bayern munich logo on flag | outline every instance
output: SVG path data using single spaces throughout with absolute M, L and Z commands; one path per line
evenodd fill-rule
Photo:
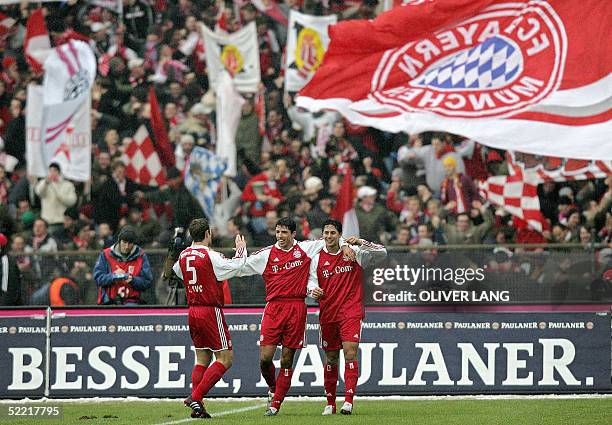
M 449 28 L 437 32 L 430 37 L 414 41 L 384 54 L 373 76 L 371 96 L 378 102 L 407 112 L 430 111 L 449 117 L 499 117 L 513 115 L 540 101 L 558 88 L 563 72 L 567 47 L 567 38 L 563 24 L 550 4 L 537 0 L 532 2 L 525 9 L 525 4 L 509 3 L 494 5 L 484 10 L 478 15 Z

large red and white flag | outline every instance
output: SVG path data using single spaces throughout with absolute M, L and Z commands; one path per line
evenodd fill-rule
M 352 170 L 350 166 L 347 166 L 343 178 L 340 191 L 337 197 L 336 202 L 331 214 L 332 218 L 341 222 L 343 229 L 342 233 L 343 237 L 355 236 L 359 237 L 359 225 L 354 207 L 355 203 L 355 194 L 353 186 L 353 181 Z
M 26 29 L 24 45 L 25 57 L 35 72 L 42 72 L 44 63 L 51 51 L 51 44 L 44 17 L 42 7 L 33 12 L 28 19 Z
M 290 14 L 287 42 L 285 69 L 285 91 L 294 92 L 300 90 L 312 77 L 321 64 L 329 43 L 328 27 L 336 23 L 337 19 L 336 15 L 327 16 L 323 17 L 306 15 L 292 10 Z
M 338 110 L 352 122 L 394 132 L 420 132 L 428 130 L 440 130 L 463 135 L 493 147 L 532 153 L 582 159 L 612 159 L 612 144 L 609 139 L 612 132 L 612 52 L 609 47 L 612 27 L 601 22 L 612 22 L 612 8 L 609 3 L 598 0 L 570 1 L 562 0 L 433 0 L 409 3 L 386 12 L 373 21 L 345 21 L 329 28 L 330 44 L 323 63 L 311 81 L 301 91 L 296 103 L 313 111 L 328 108 Z
M 126 165 L 126 173 L 127 177 L 139 184 L 151 186 L 162 186 L 165 182 L 165 172 L 158 154 L 154 146 L 151 138 L 145 125 L 141 125 L 125 148 L 122 159 Z
M 543 231 L 545 227 L 545 220 L 540 208 L 539 198 L 537 191 L 538 181 L 533 173 L 525 173 L 521 167 L 512 163 L 511 158 L 508 158 L 509 164 L 510 175 L 506 176 L 494 176 L 490 177 L 485 181 L 479 183 L 479 191 L 482 197 L 486 199 L 493 204 L 502 207 L 513 216 L 525 221 L 529 227 L 539 232 Z
M 483 197 L 496 205 L 501 206 L 512 215 L 526 222 L 529 227 L 540 232 L 545 228 L 544 218 L 541 212 L 537 188 L 539 184 L 549 181 L 563 182 L 568 181 L 604 178 L 612 174 L 612 161 L 590 160 L 580 160 L 546 156 L 539 156 L 517 152 L 507 152 L 506 156 L 508 162 L 509 176 L 493 176 L 480 183 L 480 192 Z

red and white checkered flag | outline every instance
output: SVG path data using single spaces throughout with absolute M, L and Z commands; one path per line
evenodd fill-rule
M 526 222 L 528 226 L 541 233 L 544 228 L 544 218 L 541 212 L 537 189 L 538 182 L 534 177 L 524 173 L 522 168 L 513 163 L 508 156 L 510 170 L 512 174 L 508 176 L 495 176 L 489 177 L 486 181 L 478 183 L 481 196 L 493 204 L 501 206 L 510 214 L 521 219 Z
M 126 172 L 127 177 L 139 184 L 153 186 L 162 186 L 165 182 L 165 172 L 162 166 L 161 161 L 155 149 L 151 138 L 145 126 L 143 124 L 134 135 L 131 141 L 126 147 L 124 154 L 122 158 L 127 167 Z

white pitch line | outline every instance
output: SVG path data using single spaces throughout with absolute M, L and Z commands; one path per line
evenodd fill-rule
M 253 410 L 258 409 L 267 405 L 268 404 L 260 404 L 251 406 L 235 409 L 214 413 L 213 418 L 249 411 Z M 187 418 L 185 419 L 179 420 L 157 424 L 155 425 L 171 425 L 183 423 L 196 420 L 201 420 L 197 418 Z
M 502 394 L 458 395 L 422 395 L 402 396 L 398 395 L 380 396 L 359 396 L 359 400 L 370 401 L 388 400 L 411 401 L 490 400 L 510 400 L 515 399 L 519 400 L 540 399 L 601 399 L 612 398 L 612 393 L 597 393 L 525 394 Z M 51 398 L 31 399 L 27 398 L 19 399 L 1 399 L 0 404 L 44 404 L 65 403 L 69 404 L 92 403 L 124 403 L 137 402 L 141 403 L 176 402 L 182 401 L 182 398 L 142 398 L 130 396 L 121 398 L 105 397 L 77 398 Z M 218 404 L 223 403 L 261 401 L 265 397 L 225 397 L 221 398 L 210 398 Z M 326 397 L 298 396 L 291 396 L 284 399 L 288 401 L 305 402 L 313 402 L 326 401 Z

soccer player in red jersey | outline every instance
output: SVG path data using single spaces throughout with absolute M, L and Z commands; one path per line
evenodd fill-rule
M 266 286 L 266 305 L 262 319 L 260 339 L 260 366 L 262 375 L 269 387 L 269 405 L 265 415 L 270 416 L 276 415 L 290 387 L 293 370 L 293 361 L 296 350 L 304 347 L 307 310 L 305 302 L 311 259 L 326 245 L 324 240 L 298 242 L 294 240 L 296 233 L 296 222 L 286 216 L 278 221 L 276 227 L 276 244 L 253 253 L 248 258 L 239 276 L 261 274 Z M 273 358 L 278 345 L 282 345 L 281 368 L 277 378 Z M 355 252 L 340 239 L 341 249 L 346 256 L 355 259 Z
M 191 400 L 187 399 L 186 404 L 192 409 L 191 418 L 210 418 L 204 407 L 202 399 L 232 365 L 233 355 L 231 338 L 222 309 L 224 302 L 222 281 L 235 276 L 246 261 L 246 244 L 243 236 L 237 235 L 235 241 L 236 249 L 235 258 L 229 259 L 211 249 L 212 237 L 207 218 L 193 219 L 188 228 L 193 241 L 192 245 L 182 251 L 173 267 L 174 272 L 185 284 L 187 300 L 189 307 L 189 328 L 196 352 L 196 363 L 192 371 L 192 389 Z M 215 362 L 211 364 L 214 353 Z
M 345 364 L 345 401 L 341 409 L 341 414 L 352 414 L 353 402 L 359 374 L 359 370 L 357 357 L 361 331 L 361 322 L 365 315 L 363 300 L 363 267 L 383 259 L 387 254 L 384 246 L 371 243 L 351 236 L 345 240 L 356 252 L 356 261 L 347 260 L 341 253 L 339 243 L 342 227 L 340 222 L 333 220 L 328 220 L 324 223 L 323 234 L 325 245 L 322 251 L 314 256 L 311 263 L 308 286 L 309 294 L 319 301 L 320 310 L 319 321 L 322 347 L 326 355 L 326 363 L 324 371 L 324 384 L 327 400 L 323 415 L 336 414 L 336 391 L 338 376 L 338 362 L 340 349 L 343 349 Z

